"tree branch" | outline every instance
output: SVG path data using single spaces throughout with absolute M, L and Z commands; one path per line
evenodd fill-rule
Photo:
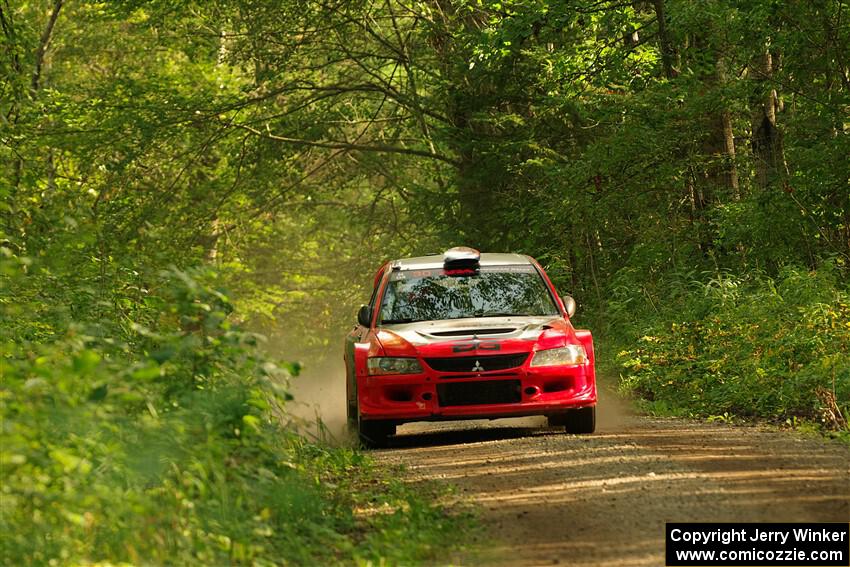
M 424 150 L 379 144 L 358 144 L 341 141 L 317 141 L 280 136 L 258 130 L 247 125 L 234 123 L 232 126 L 248 131 L 257 136 L 270 140 L 289 144 L 351 151 L 404 154 L 435 159 L 456 166 L 460 165 L 460 161 L 444 155 Z
M 46 52 L 52 37 L 53 30 L 63 4 L 63 0 L 55 0 L 51 14 L 45 29 L 41 36 L 38 48 L 36 52 L 35 67 L 31 81 L 31 90 L 34 94 L 39 88 L 44 60 Z

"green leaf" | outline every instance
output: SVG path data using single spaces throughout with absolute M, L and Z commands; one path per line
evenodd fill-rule
M 108 384 L 103 384 L 92 389 L 88 397 L 89 401 L 98 402 L 104 400 L 107 395 L 108 391 Z
M 83 350 L 73 357 L 72 364 L 74 371 L 81 374 L 86 374 L 93 370 L 101 361 L 101 357 L 95 352 L 91 350 Z

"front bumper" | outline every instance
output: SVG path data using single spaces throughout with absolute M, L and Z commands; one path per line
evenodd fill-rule
M 521 367 L 506 371 L 471 373 L 464 375 L 441 373 L 423 365 L 424 371 L 416 375 L 358 376 L 358 400 L 362 419 L 377 419 L 403 423 L 408 422 L 530 416 L 556 414 L 566 409 L 593 406 L 597 401 L 595 374 L 592 363 L 570 366 L 530 367 L 527 363 Z M 464 390 L 474 391 L 474 384 L 479 381 L 484 389 L 490 382 L 503 380 L 515 383 L 519 389 L 514 400 L 501 403 L 481 403 L 475 399 L 460 406 L 440 395 L 439 384 L 468 383 Z

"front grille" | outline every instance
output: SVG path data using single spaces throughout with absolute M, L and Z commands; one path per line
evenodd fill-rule
M 505 370 L 521 366 L 525 361 L 530 353 L 520 353 L 518 354 L 512 354 L 489 356 L 472 356 L 437 358 L 425 358 L 426 363 L 433 369 L 440 372 L 480 372 Z
M 496 381 L 456 382 L 450 383 L 442 383 L 437 385 L 438 402 L 440 406 L 460 406 L 490 404 L 517 403 L 521 401 L 521 382 L 517 380 L 499 380 Z
M 479 374 L 468 374 L 460 374 L 454 375 L 452 374 L 442 375 L 438 378 L 445 380 L 464 379 L 464 380 L 477 379 L 481 377 Z M 495 373 L 490 373 L 485 376 L 487 378 L 500 378 L 504 377 L 509 378 L 516 378 L 519 376 L 514 372 L 493 372 Z

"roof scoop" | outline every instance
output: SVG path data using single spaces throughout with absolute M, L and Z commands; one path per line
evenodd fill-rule
M 443 255 L 444 259 L 444 266 L 446 269 L 469 268 L 478 268 L 481 254 L 478 250 L 468 247 L 461 246 L 451 248 L 445 251 Z

